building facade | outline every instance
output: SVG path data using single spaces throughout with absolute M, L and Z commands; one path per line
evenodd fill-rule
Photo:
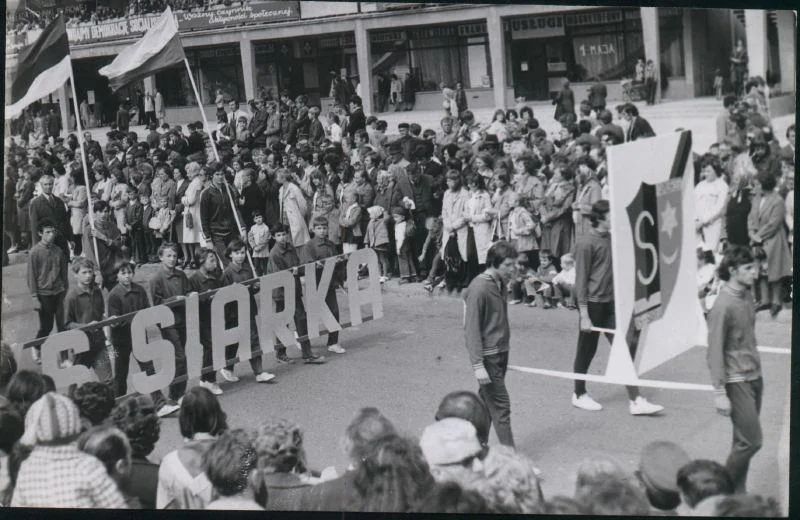
M 217 90 L 241 102 L 264 95 L 276 98 L 284 89 L 293 96 L 304 94 L 325 110 L 332 105 L 331 75 L 343 77 L 359 88 L 368 114 L 383 105 L 378 86 L 393 75 L 410 78 L 415 91 L 415 108 L 434 109 L 441 107 L 441 84 L 463 83 L 471 107 L 509 107 L 516 99 L 549 100 L 564 79 L 569 79 L 578 99 L 584 99 L 586 88 L 598 80 L 607 83 L 610 99 L 621 99 L 621 80 L 633 77 L 637 59 L 652 59 L 660 73 L 659 98 L 682 99 L 711 95 L 716 70 L 729 77 L 729 57 L 737 39 L 746 41 L 750 74 L 766 77 L 785 93 L 795 91 L 796 19 L 793 11 L 626 7 L 586 7 L 550 5 L 417 4 L 356 2 L 282 2 L 253 0 L 247 4 L 214 11 L 176 14 L 184 48 L 205 107 L 211 118 Z M 150 26 L 157 15 L 143 15 L 87 27 L 68 27 L 79 101 L 98 103 L 111 115 L 121 97 L 158 89 L 164 97 L 170 121 L 196 119 L 194 96 L 185 67 L 165 71 L 114 95 L 97 71 Z M 34 33 L 26 37 L 7 37 L 6 80 L 13 78 L 15 51 L 36 38 Z M 60 104 L 66 117 L 66 103 Z

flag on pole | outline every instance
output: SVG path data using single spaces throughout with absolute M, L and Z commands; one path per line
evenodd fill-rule
M 48 26 L 33 45 L 20 56 L 16 76 L 12 86 L 10 104 L 6 106 L 5 114 L 6 120 L 18 117 L 27 106 L 63 86 L 70 76 L 71 66 L 68 39 L 65 25 L 62 15 L 58 15 Z
M 111 88 L 114 92 L 131 83 L 183 62 L 185 56 L 178 31 L 177 23 L 171 10 L 168 6 L 157 22 L 144 35 L 139 41 L 123 49 L 111 63 L 98 70 L 100 74 L 109 78 Z

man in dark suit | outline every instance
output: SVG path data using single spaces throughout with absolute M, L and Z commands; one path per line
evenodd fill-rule
M 626 142 L 634 141 L 641 138 L 655 137 L 655 133 L 647 120 L 639 116 L 638 108 L 634 104 L 630 103 L 623 108 L 623 114 L 626 120 L 630 122 L 626 134 Z
M 190 155 L 194 153 L 201 152 L 205 151 L 205 143 L 203 137 L 198 130 L 199 123 L 190 123 L 187 125 L 190 132 L 189 136 L 187 140 L 188 144 L 187 151 L 187 155 Z
M 51 175 L 45 174 L 40 179 L 42 194 L 34 198 L 29 205 L 29 210 L 31 230 L 31 244 L 35 245 L 39 240 L 38 230 L 39 222 L 47 220 L 55 225 L 57 233 L 54 243 L 62 249 L 67 260 L 70 255 L 68 243 L 72 236 L 69 217 L 64 202 L 53 195 L 54 179 Z
M 606 108 L 607 89 L 605 84 L 598 80 L 589 88 L 589 102 L 593 110 L 598 114 Z
M 414 152 L 417 144 L 421 144 L 422 141 L 410 134 L 409 130 L 410 124 L 403 122 L 398 125 L 398 132 L 400 136 L 395 142 L 401 145 L 403 157 L 406 161 L 411 162 L 415 161 Z
M 618 143 L 621 143 L 625 141 L 625 133 L 622 127 L 613 123 L 613 114 L 608 110 L 602 110 L 598 116 L 598 121 L 602 124 L 595 132 L 596 137 L 601 138 L 603 134 L 612 134 Z
M 350 101 L 350 116 L 346 131 L 352 143 L 356 132 L 361 129 L 366 130 L 366 118 L 363 109 L 362 99 L 358 96 L 354 95 Z
M 315 105 L 309 108 L 309 114 L 308 116 L 310 120 L 309 133 L 308 139 L 310 144 L 316 147 L 325 137 L 325 132 L 321 122 L 320 123 L 319 116 L 321 111 L 320 107 Z
M 253 143 L 260 147 L 266 146 L 266 137 L 265 133 L 267 126 L 269 115 L 264 102 L 261 98 L 256 98 L 254 102 L 255 108 L 255 112 L 249 124 L 249 129 L 250 137 Z
M 84 141 L 84 149 L 87 154 L 93 150 L 95 157 L 102 158 L 102 148 L 98 141 L 93 140 L 91 132 L 85 131 L 83 135 Z
M 455 100 L 458 112 L 458 118 L 465 111 L 468 109 L 467 97 L 461 82 L 458 82 L 456 85 Z

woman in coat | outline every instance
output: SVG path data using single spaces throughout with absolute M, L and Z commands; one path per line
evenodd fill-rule
M 470 199 L 470 192 L 462 186 L 462 177 L 457 171 L 451 170 L 445 175 L 448 189 L 444 192 L 442 206 L 442 244 L 440 252 L 441 258 L 445 259 L 445 253 L 449 239 L 455 236 L 461 258 L 466 263 L 468 259 L 467 246 L 469 231 L 469 221 L 467 211 L 467 206 Z
M 191 257 L 194 258 L 194 250 L 196 246 L 200 241 L 201 230 L 200 207 L 200 197 L 204 188 L 205 176 L 201 166 L 196 162 L 191 162 L 186 165 L 186 174 L 189 182 L 183 195 L 180 200 L 183 209 L 181 234 L 182 238 L 182 243 L 186 245 Z
M 782 284 L 785 278 L 792 276 L 792 258 L 784 225 L 786 210 L 784 201 L 776 189 L 776 181 L 774 177 L 768 174 L 760 174 L 754 179 L 754 198 L 748 221 L 750 240 L 756 246 L 761 246 L 766 254 L 766 269 L 762 269 L 762 274 L 759 278 L 759 288 L 761 308 L 769 306 L 771 314 L 775 318 L 782 308 Z
M 348 167 L 344 167 L 339 172 L 339 177 L 341 181 L 337 189 L 337 199 L 339 203 L 340 213 L 340 223 L 343 251 L 346 253 L 357 249 L 363 241 L 363 234 L 361 230 L 361 207 L 359 203 L 358 188 L 352 170 Z
M 128 196 L 129 187 L 123 174 L 119 169 L 113 170 L 115 181 L 114 185 L 112 189 L 109 204 L 113 210 L 114 218 L 120 233 L 127 233 L 125 217 L 125 213 L 129 200 L 129 194 Z
M 306 223 L 307 206 L 305 197 L 299 187 L 290 180 L 291 174 L 286 168 L 280 168 L 276 174 L 276 181 L 280 186 L 278 195 L 279 203 L 279 217 L 281 222 L 289 226 L 292 242 L 295 248 L 299 248 L 305 244 L 310 238 L 308 227 Z
M 602 198 L 602 187 L 595 172 L 595 163 L 591 158 L 583 157 L 577 172 L 580 188 L 577 192 L 576 199 L 572 206 L 573 212 L 573 221 L 575 224 L 575 239 L 589 232 L 591 228 L 591 222 L 589 218 L 593 204 Z
M 492 208 L 495 219 L 494 231 L 494 235 L 501 239 L 508 240 L 508 218 L 512 208 L 510 200 L 515 196 L 515 192 L 510 188 L 508 175 L 505 173 L 499 173 L 493 178 L 494 192 L 492 195 Z
M 556 106 L 554 117 L 556 121 L 562 122 L 562 117 L 566 115 L 571 115 L 571 119 L 565 123 L 568 124 L 576 120 L 575 107 L 575 102 L 574 93 L 570 87 L 570 83 L 567 79 L 563 79 L 562 88 L 556 96 L 552 103 Z
M 572 206 L 575 196 L 575 188 L 573 182 L 573 171 L 564 163 L 556 164 L 556 158 L 552 164 L 553 174 L 545 195 L 544 206 L 541 212 L 542 234 L 542 248 L 550 251 L 554 265 L 560 268 L 560 257 L 564 254 L 570 252 L 574 243 L 574 228 L 572 216 Z
M 492 206 L 490 194 L 486 191 L 483 177 L 478 174 L 473 174 L 467 179 L 470 192 L 470 197 L 467 203 L 467 217 L 469 222 L 468 249 L 468 283 L 485 268 L 487 253 L 492 243 L 494 217 L 491 211 Z
M 172 224 L 173 228 L 172 237 L 174 242 L 180 244 L 184 259 L 183 268 L 187 268 L 193 262 L 193 248 L 186 243 L 183 236 L 184 224 L 184 209 L 181 202 L 190 184 L 188 180 L 184 168 L 176 165 L 173 169 L 173 179 L 176 185 L 175 194 L 175 217 Z

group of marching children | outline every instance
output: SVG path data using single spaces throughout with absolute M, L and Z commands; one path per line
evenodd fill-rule
M 165 242 L 156 249 L 160 266 L 150 279 L 150 298 L 142 286 L 132 281 L 137 263 L 126 257 L 118 261 L 114 267 L 116 282 L 108 294 L 108 312 L 97 278 L 97 265 L 90 259 L 79 255 L 70 264 L 77 283 L 68 289 L 67 259 L 61 248 L 54 244 L 56 225 L 46 220 L 39 224 L 40 240 L 32 250 L 28 263 L 28 282 L 37 304 L 41 328 L 47 328 L 38 336 L 45 337 L 56 322 L 59 331 L 80 328 L 87 333 L 90 348 L 87 352 L 72 354 L 62 362 L 82 365 L 94 370 L 100 380 L 112 383 L 117 396 L 125 396 L 133 342 L 130 319 L 113 323 L 107 336 L 100 325 L 91 326 L 108 317 L 121 317 L 155 305 L 168 305 L 174 314 L 174 323 L 169 326 L 159 325 L 161 337 L 172 343 L 175 360 L 176 377 L 170 385 L 167 396 L 158 390 L 151 395 L 161 417 L 178 411 L 187 386 L 186 367 L 186 325 L 185 306 L 179 302 L 192 293 L 200 294 L 200 340 L 203 350 L 203 372 L 199 385 L 218 395 L 222 393 L 217 376 L 228 382 L 240 381 L 233 371 L 237 360 L 237 343 L 225 346 L 226 366 L 217 372 L 212 369 L 212 334 L 211 299 L 217 289 L 235 283 L 248 283 L 251 356 L 249 362 L 256 380 L 261 383 L 273 382 L 276 376 L 263 368 L 257 322 L 258 309 L 255 296 L 260 288 L 247 257 L 247 247 L 243 240 L 234 239 L 228 244 L 226 258 L 219 258 L 214 250 L 202 247 L 196 256 L 200 267 L 189 276 L 177 266 L 179 252 L 177 244 Z M 303 263 L 316 263 L 317 279 L 322 272 L 323 260 L 337 254 L 335 246 L 327 239 L 328 223 L 326 218 L 317 218 L 312 223 L 315 236 L 298 252 L 291 243 L 288 226 L 277 223 L 270 233 L 259 214 L 247 237 L 265 274 L 293 268 L 293 274 Z M 295 276 L 295 333 L 305 364 L 323 364 L 326 358 L 313 352 L 307 336 L 307 324 L 299 276 Z M 339 313 L 335 290 L 341 283 L 341 269 L 337 269 L 325 297 L 326 303 L 338 321 Z M 275 346 L 276 361 L 280 364 L 292 364 L 296 361 L 287 355 L 286 347 L 279 338 Z M 239 315 L 236 308 L 227 306 L 224 316 L 226 329 L 237 327 Z M 329 351 L 341 354 L 346 351 L 338 344 L 338 332 L 329 332 L 327 347 Z M 278 312 L 284 308 L 284 296 L 281 289 L 274 294 Z M 154 370 L 152 361 L 138 363 L 141 370 L 150 373 Z M 273 236 L 276 243 L 267 254 L 263 254 L 264 244 Z M 113 365 L 109 354 L 109 348 L 114 348 Z

